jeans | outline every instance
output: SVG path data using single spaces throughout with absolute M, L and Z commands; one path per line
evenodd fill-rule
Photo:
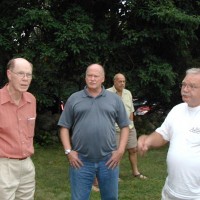
M 108 169 L 108 167 L 104 164 L 110 159 L 111 155 L 108 156 L 102 160 L 96 163 L 88 161 L 88 160 L 79 155 L 79 157 L 83 163 L 82 167 L 78 169 L 71 167 L 70 168 L 70 172 L 71 194 L 71 199 L 74 200 L 89 200 L 90 195 L 92 186 L 95 176 L 97 177 L 100 190 L 101 198 L 103 200 L 117 200 L 118 198 L 118 184 L 119 170 L 119 166 L 113 169 Z

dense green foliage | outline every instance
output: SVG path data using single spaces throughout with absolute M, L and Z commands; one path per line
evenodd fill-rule
M 170 102 L 171 99 L 178 98 L 178 85 L 186 69 L 190 67 L 199 67 L 199 57 L 200 49 L 199 36 L 200 30 L 199 26 L 200 22 L 200 4 L 198 0 L 189 1 L 183 0 L 164 0 L 160 1 L 152 0 L 129 0 L 123 1 L 109 0 L 73 0 L 13 0 L 9 1 L 3 0 L 0 4 L 1 11 L 0 16 L 0 51 L 1 55 L 0 62 L 0 86 L 6 82 L 5 70 L 6 72 L 6 64 L 10 58 L 15 57 L 22 56 L 30 60 L 34 65 L 34 77 L 30 90 L 34 93 L 37 98 L 39 112 L 44 108 L 52 106 L 54 97 L 58 97 L 65 100 L 72 92 L 82 89 L 84 85 L 84 75 L 85 69 L 89 64 L 97 62 L 102 64 L 105 68 L 106 72 L 106 79 L 105 86 L 109 88 L 112 84 L 112 78 L 115 73 L 120 72 L 125 73 L 128 81 L 127 86 L 136 96 L 144 95 L 153 96 L 161 99 L 166 102 Z

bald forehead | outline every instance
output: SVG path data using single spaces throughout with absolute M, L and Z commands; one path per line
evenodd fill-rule
M 125 76 L 123 74 L 119 73 L 114 76 L 114 80 L 121 79 L 125 79 Z
M 32 64 L 25 59 L 19 58 L 17 59 L 16 60 L 16 65 L 28 65 L 32 67 Z
M 12 59 L 8 62 L 7 67 L 7 69 L 13 69 L 17 66 L 21 66 L 19 65 L 25 66 L 23 65 L 30 66 L 32 68 L 33 68 L 32 64 L 30 62 L 23 58 L 14 58 L 16 59 Z
M 93 70 L 95 70 L 100 71 L 98 72 L 104 76 L 105 74 L 104 69 L 101 65 L 97 64 L 93 64 L 89 66 L 88 65 L 86 72 L 87 75 L 88 71 Z

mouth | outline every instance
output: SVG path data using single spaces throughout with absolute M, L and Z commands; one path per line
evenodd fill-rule
M 182 99 L 186 100 L 190 98 L 189 97 L 188 95 L 182 95 Z
M 23 89 L 27 90 L 29 86 L 30 85 L 25 84 L 21 84 L 20 86 L 22 90 Z
M 91 85 L 95 85 L 97 83 L 93 82 L 88 83 Z

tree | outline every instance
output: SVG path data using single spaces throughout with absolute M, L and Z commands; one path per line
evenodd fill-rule
M 161 98 L 168 103 L 173 96 L 172 90 L 177 89 L 177 84 L 180 80 L 186 68 L 193 66 L 194 63 L 198 63 L 199 41 L 199 4 L 197 0 L 192 1 L 168 0 L 157 1 L 153 0 L 132 0 L 120 1 L 112 0 L 108 1 L 104 0 L 87 0 L 83 1 L 79 0 L 27 0 L 13 0 L 8 2 L 5 0 L 0 3 L 1 12 L 0 15 L 0 52 L 2 56 L 0 60 L 1 70 L 0 72 L 1 84 L 5 83 L 5 66 L 7 61 L 14 56 L 22 56 L 30 60 L 34 65 L 34 73 L 35 77 L 30 89 L 37 97 L 39 111 L 52 106 L 54 98 L 62 98 L 65 100 L 71 93 L 83 88 L 84 84 L 84 74 L 86 66 L 95 62 L 100 63 L 105 67 L 106 73 L 106 87 L 112 85 L 112 78 L 115 73 L 120 72 L 125 73 L 128 80 L 128 87 L 134 94 L 152 96 Z
M 172 88 L 175 86 L 178 90 L 178 84 L 174 85 L 182 80 L 181 74 L 185 73 L 185 69 L 192 66 L 188 64 L 192 61 L 191 48 L 192 42 L 198 40 L 196 33 L 196 31 L 199 27 L 199 16 L 196 16 L 194 11 L 190 13 L 191 9 L 188 4 L 188 10 L 183 10 L 181 6 L 186 2 L 177 4 L 170 1 L 151 1 L 153 0 L 145 1 L 135 1 L 129 0 L 124 5 L 121 27 L 122 33 L 122 41 L 124 66 L 128 66 L 124 70 L 130 72 L 130 78 L 138 85 L 134 88 L 143 94 L 145 93 L 151 96 L 156 96 L 165 100 L 169 101 L 172 96 Z M 198 7 L 197 2 L 190 5 L 193 9 Z M 133 75 L 133 70 L 134 72 L 134 78 Z

